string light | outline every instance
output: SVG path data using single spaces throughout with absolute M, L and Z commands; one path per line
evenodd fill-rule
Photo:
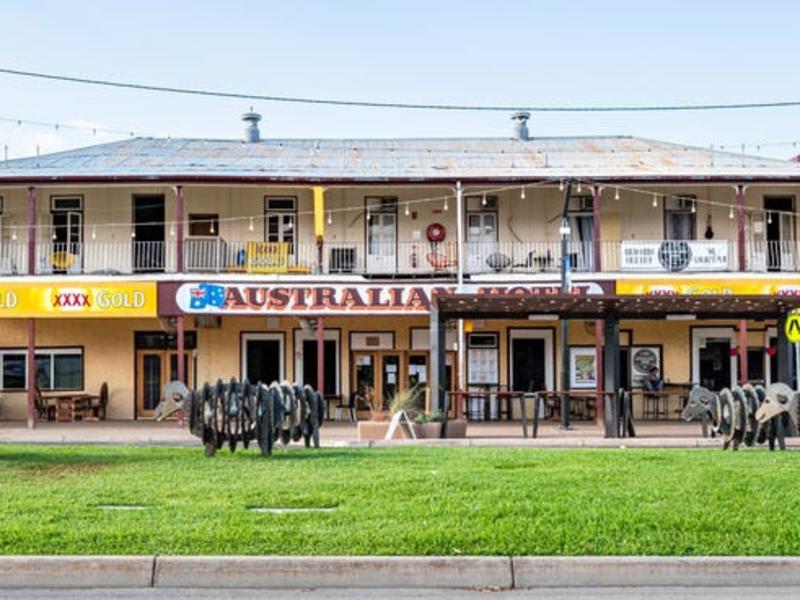
M 171 237 L 175 237 L 176 233 L 174 224 L 173 226 L 172 224 L 170 227 L 169 233 Z
M 443 209 L 446 213 L 449 210 L 448 199 L 445 195 L 443 207 Z
M 486 193 L 483 193 L 482 198 L 482 205 L 483 207 L 487 206 L 487 197 Z
M 772 213 L 771 211 L 767 211 L 767 223 L 771 225 L 772 223 Z
M 654 208 L 658 207 L 658 195 L 655 193 L 653 193 L 653 198 L 652 205 Z
M 564 184 L 563 179 L 559 181 L 559 191 L 562 192 L 564 191 Z
M 407 217 L 410 216 L 410 207 L 408 202 L 406 202 L 405 205 L 404 211 L 404 215 Z
M 91 239 L 94 240 L 96 239 L 96 226 L 93 226 L 91 232 Z
M 15 228 L 13 231 L 12 229 L 12 235 L 11 237 L 12 241 L 17 241 L 17 233 Z
M 214 220 L 212 219 L 211 218 L 210 225 L 210 232 L 213 236 L 216 233 L 215 230 Z
M 619 201 L 620 199 L 620 194 L 619 187 L 615 187 L 615 193 L 614 197 L 615 201 Z
M 54 228 L 52 235 L 52 240 L 57 240 L 57 235 L 55 230 Z
M 521 189 L 520 194 L 520 198 L 521 200 L 525 200 L 526 199 L 526 195 L 525 188 L 524 185 Z
M 251 232 L 255 231 L 254 230 L 254 221 L 253 217 L 250 217 L 249 220 L 248 230 Z
M 136 237 L 136 233 L 135 229 L 132 229 L 130 235 L 131 238 L 135 239 Z
M 331 226 L 333 221 L 332 218 L 332 213 L 329 209 L 327 217 L 327 225 Z
M 577 185 L 577 192 L 578 194 L 582 193 L 582 185 L 580 180 L 578 180 Z
M 691 207 L 690 209 L 692 214 L 696 214 L 697 209 L 696 208 L 696 201 L 693 199 L 691 199 Z
M 729 219 L 733 219 L 734 217 L 734 213 L 733 206 L 731 206 L 729 210 Z

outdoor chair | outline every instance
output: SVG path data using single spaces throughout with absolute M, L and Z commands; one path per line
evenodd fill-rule
M 89 401 L 89 405 L 87 411 L 90 418 L 101 420 L 105 420 L 107 411 L 108 399 L 108 387 L 107 382 L 102 382 L 98 396 L 92 397 Z
M 344 395 L 340 396 L 335 408 L 335 420 L 341 421 L 343 412 L 346 410 L 351 423 L 356 421 L 354 392 L 348 396 Z
M 56 407 L 47 405 L 42 398 L 41 391 L 38 386 L 34 386 L 34 404 L 38 419 L 48 421 L 55 420 L 56 414 Z

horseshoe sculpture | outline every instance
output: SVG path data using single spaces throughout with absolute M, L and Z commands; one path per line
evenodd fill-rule
M 191 391 L 181 382 L 170 382 L 165 386 L 162 400 L 155 410 L 155 419 L 160 421 L 179 411 L 187 413 L 190 432 L 202 440 L 206 455 L 210 457 L 227 442 L 231 452 L 235 451 L 240 441 L 247 450 L 251 441 L 256 440 L 264 456 L 270 456 L 277 439 L 284 445 L 303 437 L 306 447 L 319 447 L 319 429 L 322 425 L 325 414 L 323 396 L 309 385 L 302 386 L 288 382 L 273 382 L 268 386 L 260 382 L 254 385 L 246 380 L 240 382 L 233 378 L 226 384 L 220 379 L 213 386 L 206 382 L 200 389 Z

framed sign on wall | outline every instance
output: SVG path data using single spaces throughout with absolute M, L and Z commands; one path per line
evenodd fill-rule
M 663 372 L 661 365 L 661 346 L 632 346 L 630 352 L 630 361 L 631 383 L 632 387 L 642 387 L 644 378 L 648 376 L 650 371 L 654 366 L 659 368 Z
M 570 347 L 570 387 L 580 389 L 595 388 L 597 384 L 597 366 L 596 351 L 595 347 Z

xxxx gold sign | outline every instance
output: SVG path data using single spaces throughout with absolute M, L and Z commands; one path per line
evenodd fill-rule
M 713 279 L 699 278 L 661 279 L 632 278 L 616 280 L 616 287 L 618 295 L 658 295 L 662 296 L 677 295 L 731 295 L 800 296 L 800 279 L 792 279 L 776 280 L 751 278 L 747 279 Z
M 155 317 L 157 313 L 157 287 L 155 283 L 137 282 L 120 282 L 106 283 L 71 281 L 62 285 L 55 283 L 26 283 L 0 284 L 0 317 L 33 318 L 69 318 L 92 317 L 110 318 L 119 317 Z

